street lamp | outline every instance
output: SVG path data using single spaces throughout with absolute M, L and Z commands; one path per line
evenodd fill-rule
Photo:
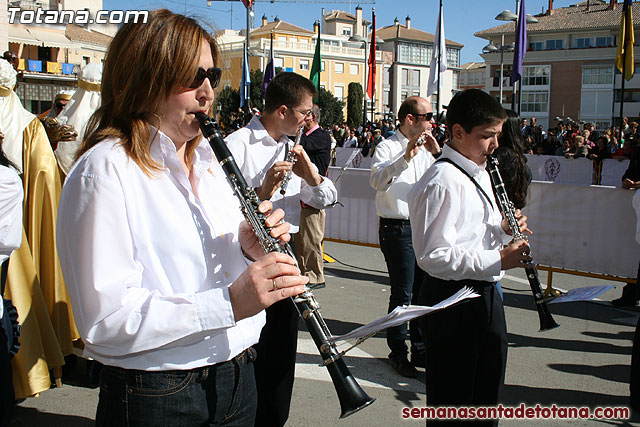
M 502 106 L 503 81 L 503 66 L 504 42 L 504 32 L 501 36 L 501 45 L 500 50 L 501 54 L 500 67 L 500 102 Z M 513 22 L 517 21 L 517 16 L 509 10 L 504 10 L 494 18 L 499 21 L 506 21 Z M 515 98 L 515 86 L 513 87 L 512 104 L 512 110 L 515 106 L 514 104 Z
M 501 54 L 500 86 L 500 101 L 502 104 L 503 78 L 503 55 L 504 51 L 514 51 L 515 43 L 512 44 L 510 49 L 504 48 L 504 33 L 501 36 L 501 46 L 500 50 Z M 494 18 L 499 21 L 516 22 L 518 18 L 518 16 L 509 10 L 504 10 Z M 530 14 L 526 14 L 526 22 L 527 24 L 540 22 L 539 20 Z M 512 110 L 516 111 L 515 110 L 515 99 L 516 87 L 514 83 L 512 90 L 513 90 L 512 103 Z M 517 0 L 517 10 L 519 10 L 520 5 L 520 1 Z M 518 83 L 518 84 L 520 88 L 520 83 Z M 487 52 L 491 52 L 490 50 Z
M 503 100 L 503 92 L 504 70 L 504 52 L 510 52 L 514 50 L 514 43 L 506 46 L 504 44 L 504 33 L 501 36 L 501 43 L 500 47 L 497 47 L 491 42 L 482 49 L 483 53 L 491 53 L 495 52 L 500 51 L 500 66 L 499 95 L 500 103 L 502 106 Z

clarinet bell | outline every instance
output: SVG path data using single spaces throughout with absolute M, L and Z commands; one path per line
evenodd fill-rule
M 546 304 L 537 304 L 538 313 L 539 317 L 540 325 L 540 332 L 545 331 L 557 328 L 559 325 L 553 318 Z
M 375 401 L 375 398 L 370 397 L 360 386 L 349 371 L 343 359 L 340 358 L 327 365 L 333 383 L 337 393 L 341 409 L 341 413 L 340 418 L 345 418 L 370 405 Z

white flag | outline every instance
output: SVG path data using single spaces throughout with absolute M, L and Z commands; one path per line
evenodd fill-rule
M 437 91 L 439 92 L 439 88 L 441 84 L 441 77 L 447 69 L 447 60 L 445 39 L 443 17 L 442 5 L 440 5 L 439 19 L 436 31 L 432 59 L 430 65 L 430 72 L 428 82 L 427 96 L 430 96 Z M 438 74 L 438 59 L 440 56 L 440 69 Z

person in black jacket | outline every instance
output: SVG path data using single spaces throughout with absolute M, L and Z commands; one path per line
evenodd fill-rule
M 302 275 L 309 277 L 309 288 L 316 289 L 325 287 L 325 280 L 323 272 L 323 257 L 322 242 L 324 237 L 325 215 L 324 209 L 316 209 L 301 202 L 300 228 L 297 236 L 294 241 L 296 254 Z M 314 104 L 310 115 L 305 121 L 301 144 L 312 162 L 318 169 L 318 173 L 322 176 L 328 176 L 328 168 L 331 158 L 331 135 L 319 125 L 320 117 L 320 108 Z

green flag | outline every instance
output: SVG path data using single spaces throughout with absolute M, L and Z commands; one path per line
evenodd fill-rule
M 310 79 L 316 88 L 319 93 L 320 85 L 321 61 L 321 56 L 320 49 L 321 51 L 320 30 L 320 25 L 318 25 L 317 41 L 314 55 L 312 65 L 310 72 Z

